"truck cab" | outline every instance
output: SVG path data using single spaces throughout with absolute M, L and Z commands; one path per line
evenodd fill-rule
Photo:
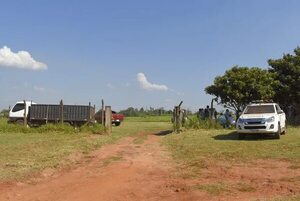
M 286 126 L 286 115 L 277 103 L 269 103 L 264 102 L 260 103 L 252 103 L 247 106 L 238 120 L 236 126 L 237 132 L 239 135 L 239 139 L 243 139 L 246 134 L 258 134 L 256 133 L 265 134 L 275 134 L 275 139 L 280 139 L 280 134 L 285 134 Z
M 29 112 L 29 107 L 34 104 L 37 104 L 31 101 L 19 101 L 13 106 L 9 112 L 9 120 L 8 120 L 10 123 L 14 123 L 23 124 L 24 120 L 24 117 L 25 109 L 26 107 L 26 112 L 25 117 L 27 117 Z

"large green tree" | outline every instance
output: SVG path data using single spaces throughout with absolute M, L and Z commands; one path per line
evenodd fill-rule
M 206 93 L 217 97 L 219 103 L 230 109 L 234 110 L 238 118 L 240 113 L 245 107 L 249 102 L 256 100 L 268 100 L 272 99 L 275 95 L 274 87 L 278 84 L 274 79 L 274 74 L 269 72 L 266 70 L 256 67 L 248 68 L 250 67 L 240 67 L 236 66 L 228 70 L 227 70 L 223 76 L 219 76 L 214 79 L 214 84 L 209 86 L 205 88 Z
M 275 89 L 276 92 L 275 99 L 278 102 L 284 107 L 295 106 L 300 104 L 300 47 L 297 47 L 294 51 L 295 55 L 289 54 L 285 54 L 282 58 L 273 60 L 271 58 L 268 62 L 271 67 L 269 71 L 275 73 L 276 77 L 276 80 L 278 80 L 280 84 Z

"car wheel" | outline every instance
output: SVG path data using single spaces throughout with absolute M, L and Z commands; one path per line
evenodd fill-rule
M 276 133 L 275 134 L 275 139 L 280 139 L 281 131 L 281 127 L 279 122 L 278 125 L 278 129 Z
M 280 134 L 285 135 L 286 133 L 286 127 L 284 127 L 282 133 Z
M 120 126 L 121 122 L 115 122 L 115 126 Z

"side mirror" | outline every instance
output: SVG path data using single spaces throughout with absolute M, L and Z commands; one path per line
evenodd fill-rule
M 282 110 L 278 110 L 277 112 L 278 114 L 282 114 L 284 112 Z

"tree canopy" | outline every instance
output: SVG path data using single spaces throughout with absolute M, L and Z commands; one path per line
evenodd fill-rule
M 266 70 L 256 67 L 248 68 L 250 67 L 241 67 L 235 66 L 229 70 L 227 70 L 223 76 L 217 76 L 214 81 L 214 84 L 209 86 L 205 89 L 206 93 L 213 95 L 217 97 L 218 101 L 226 107 L 231 109 L 235 111 L 237 116 L 244 108 L 248 103 L 254 100 L 263 100 L 272 99 L 275 95 L 274 87 L 278 86 L 278 82 L 273 78 L 275 77 L 274 73 L 271 73 Z
M 273 60 L 271 58 L 268 62 L 271 67 L 269 71 L 275 73 L 275 79 L 279 81 L 279 85 L 275 88 L 276 93 L 275 98 L 275 100 L 285 107 L 292 106 L 300 103 L 300 47 L 297 47 L 294 51 L 295 55 L 287 54 L 285 54 L 282 58 Z

